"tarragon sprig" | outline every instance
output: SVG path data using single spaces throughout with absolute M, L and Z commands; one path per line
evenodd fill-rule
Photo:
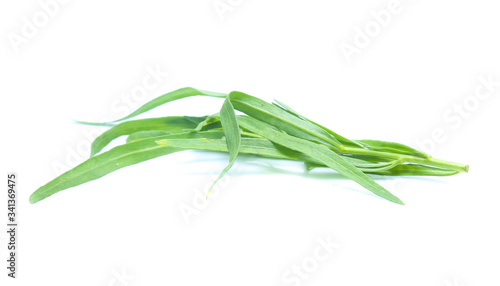
M 228 172 L 240 153 L 252 154 L 260 157 L 291 160 L 304 162 L 307 170 L 322 167 L 330 168 L 351 179 L 375 194 L 394 203 L 403 204 L 401 200 L 374 181 L 369 175 L 400 176 L 447 176 L 468 171 L 468 165 L 440 160 L 413 148 L 399 143 L 375 140 L 353 140 L 346 138 L 319 124 L 302 116 L 282 102 L 270 103 L 241 92 L 219 93 L 195 89 L 187 87 L 165 94 L 148 102 L 130 114 L 113 122 L 99 123 L 80 122 L 78 123 L 111 127 L 93 141 L 89 159 L 37 189 L 30 197 L 30 202 L 35 203 L 62 190 L 96 179 L 121 168 L 161 156 L 186 150 L 202 150 L 229 153 L 229 162 L 213 184 Z M 157 118 L 129 120 L 134 117 L 166 103 L 191 96 L 206 96 L 224 99 L 221 109 L 217 112 L 207 116 L 170 116 Z M 128 136 L 126 143 L 101 153 L 104 147 L 120 136 Z M 236 115 L 235 110 L 242 112 L 245 115 Z

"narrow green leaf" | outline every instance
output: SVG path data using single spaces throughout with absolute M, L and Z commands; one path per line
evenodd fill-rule
M 300 161 L 305 161 L 318 164 L 322 163 L 314 159 L 301 153 L 276 144 L 267 139 L 259 138 L 242 138 L 239 153 L 257 155 L 261 157 L 276 159 L 282 159 Z M 184 150 L 201 150 L 206 151 L 229 152 L 225 138 L 219 140 L 215 140 L 203 138 L 197 139 L 180 139 L 175 138 L 171 139 L 160 139 L 156 141 L 157 144 L 170 147 L 181 148 Z
M 89 125 L 105 126 L 134 117 L 150 110 L 166 103 L 180 99 L 193 96 L 205 96 L 212 97 L 225 98 L 228 94 L 208 91 L 196 89 L 191 87 L 186 87 L 162 95 L 153 99 L 146 103 L 130 114 L 124 117 L 111 122 L 106 122 L 102 123 L 96 122 L 90 122 L 78 121 L 79 123 Z
M 359 143 L 344 137 L 326 127 L 315 122 L 298 113 L 287 105 L 275 99 L 276 104 L 275 105 L 279 107 L 297 117 L 304 120 L 309 122 L 317 126 L 325 131 L 335 138 L 341 143 L 345 145 L 352 146 L 362 147 L 364 146 Z
M 375 181 L 331 150 L 319 144 L 283 133 L 266 123 L 247 116 L 240 116 L 237 120 L 242 128 L 258 134 L 276 143 L 284 146 L 290 149 L 301 152 L 321 162 L 327 166 L 349 178 L 366 188 L 375 194 L 392 202 L 399 204 L 404 204 L 401 200 L 379 185 Z
M 146 103 L 135 111 L 130 114 L 129 115 L 114 121 L 122 121 L 136 116 L 166 103 L 176 100 L 192 96 L 204 96 L 224 98 L 228 95 L 227 94 L 201 90 L 189 87 L 185 87 L 187 88 L 182 88 L 168 93 L 158 97 Z
M 187 131 L 179 133 L 174 133 L 162 131 L 142 131 L 133 133 L 129 135 L 127 139 L 127 143 L 148 138 L 161 137 L 168 135 L 172 135 L 179 136 L 175 138 L 205 138 L 206 134 L 212 134 L 210 133 L 219 134 L 222 138 L 224 135 L 222 128 L 216 128 L 204 131 Z M 211 138 L 213 137 L 208 137 Z
M 382 170 L 388 168 L 394 167 L 395 166 L 397 161 L 378 162 L 374 162 L 356 158 L 348 156 L 341 155 L 342 159 L 346 160 L 348 162 L 359 169 L 364 172 L 366 170 L 373 170 L 371 171 L 378 169 Z M 308 162 L 305 162 L 306 168 L 309 171 L 315 168 L 322 167 L 327 167 L 326 165 L 322 164 L 316 164 Z
M 99 152 L 113 140 L 121 136 L 130 134 L 141 131 L 151 131 L 158 130 L 165 131 L 169 133 L 176 133 L 185 131 L 187 129 L 194 129 L 200 122 L 204 121 L 207 117 L 171 116 L 172 117 L 167 117 L 147 119 L 143 119 L 123 122 L 115 125 L 103 133 L 94 140 L 91 146 L 91 156 L 93 156 Z
M 460 173 L 460 172 L 452 170 L 446 170 L 433 167 L 429 166 L 409 164 L 401 164 L 395 167 L 388 170 L 378 171 L 367 171 L 367 173 L 386 176 L 449 176 L 454 175 Z
M 224 168 L 218 177 L 213 183 L 210 188 L 207 194 L 207 197 L 213 187 L 230 169 L 233 166 L 241 146 L 241 137 L 240 130 L 235 113 L 235 112 L 228 95 L 224 102 L 220 111 L 220 119 L 222 126 L 222 128 L 226 138 L 226 142 L 229 153 L 229 161 L 228 165 Z
M 140 140 L 115 147 L 108 151 L 90 158 L 72 169 L 62 174 L 38 189 L 30 196 L 30 202 L 35 203 L 62 190 L 82 184 L 89 181 L 97 179 L 105 175 L 121 168 L 171 153 L 184 150 L 183 149 L 166 146 L 160 146 L 154 142 L 160 138 L 199 138 L 202 136 L 213 139 L 222 138 L 223 132 L 216 133 L 212 132 L 206 133 L 201 132 L 199 133 L 189 133 L 168 135 L 151 139 Z
M 299 118 L 270 103 L 244 93 L 233 91 L 229 95 L 234 108 L 250 116 L 277 127 L 291 135 L 312 141 L 316 141 L 333 147 L 338 150 L 342 144 L 336 139 L 322 129 L 315 125 Z
M 148 138 L 164 136 L 172 133 L 165 131 L 154 130 L 156 131 L 143 131 L 135 132 L 129 135 L 126 140 L 126 143 L 130 143 L 131 142 Z
M 372 150 L 384 152 L 389 152 L 394 153 L 414 156 L 422 158 L 429 158 L 429 155 L 423 152 L 417 150 L 406 145 L 400 143 L 384 141 L 376 140 L 355 140 L 367 148 Z
M 381 172 L 389 170 L 397 166 L 402 163 L 398 160 L 394 160 L 396 161 L 389 162 L 382 166 L 374 167 L 367 167 L 359 168 L 362 172 L 366 173 Z

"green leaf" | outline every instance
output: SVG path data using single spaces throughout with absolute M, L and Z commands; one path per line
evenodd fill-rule
M 342 144 L 336 139 L 322 129 L 315 125 L 299 118 L 270 103 L 244 93 L 233 91 L 229 95 L 234 108 L 250 116 L 274 126 L 279 126 L 280 129 L 291 135 L 312 141 L 316 141 L 331 146 L 338 151 Z
M 379 151 L 384 152 L 390 152 L 394 153 L 414 156 L 422 158 L 427 158 L 431 157 L 426 153 L 422 152 L 403 144 L 399 143 L 385 141 L 375 140 L 355 140 L 367 148 L 371 150 Z
M 148 138 L 164 136 L 170 134 L 172 134 L 166 131 L 162 131 L 157 130 L 153 131 L 141 131 L 133 133 L 128 136 L 126 140 L 126 143 L 130 143 L 131 142 Z
M 91 146 L 91 156 L 93 156 L 99 152 L 113 140 L 121 136 L 130 134 L 141 131 L 151 131 L 158 130 L 165 131 L 169 133 L 177 133 L 185 131 L 187 129 L 194 129 L 200 122 L 204 121 L 207 117 L 171 116 L 172 117 L 167 117 L 147 119 L 143 119 L 124 122 L 115 125 L 103 133 L 94 140 Z
M 383 170 L 391 168 L 395 166 L 399 163 L 398 161 L 376 162 L 369 161 L 356 158 L 348 156 L 345 156 L 341 155 L 342 159 L 346 160 L 348 162 L 359 169 L 364 172 L 366 171 Z M 311 170 L 320 167 L 328 167 L 323 164 L 318 164 L 307 162 L 305 162 L 305 164 L 306 170 L 310 171 Z
M 276 104 L 275 105 L 279 107 L 293 115 L 301 119 L 309 122 L 317 126 L 325 131 L 331 135 L 335 138 L 341 143 L 345 145 L 351 146 L 364 147 L 361 144 L 349 139 L 344 137 L 325 127 L 311 120 L 300 114 L 291 108 L 287 105 L 275 99 Z
M 162 95 L 153 99 L 146 103 L 130 114 L 124 117 L 111 122 L 100 123 L 96 122 L 90 122 L 78 121 L 79 123 L 89 125 L 98 125 L 109 126 L 110 124 L 125 120 L 134 117 L 150 110 L 166 103 L 180 99 L 193 96 L 206 96 L 211 97 L 226 98 L 227 94 L 208 91 L 196 89 L 191 87 L 186 87 Z
M 77 186 L 86 182 L 97 179 L 105 175 L 121 168 L 174 152 L 181 151 L 183 149 L 166 146 L 160 146 L 154 142 L 160 138 L 201 138 L 205 137 L 215 139 L 223 137 L 223 132 L 216 133 L 212 132 L 205 133 L 201 132 L 198 133 L 193 132 L 189 133 L 167 135 L 163 137 L 157 137 L 150 139 L 145 139 L 136 141 L 118 146 L 108 151 L 90 158 L 72 169 L 62 174 L 53 180 L 36 190 L 30 197 L 30 202 L 33 203 L 37 202 L 60 191 L 68 188 Z
M 228 165 L 224 168 L 218 177 L 213 183 L 210 188 L 207 194 L 207 197 L 213 187 L 230 169 L 233 166 L 241 146 L 241 136 L 239 127 L 235 112 L 231 103 L 230 99 L 228 95 L 224 102 L 222 107 L 220 111 L 220 119 L 222 126 L 222 128 L 226 138 L 226 142 L 229 153 L 229 161 Z
M 212 133 L 217 134 L 221 134 L 220 138 L 224 136 L 222 128 L 215 128 L 210 130 L 200 131 L 187 131 L 179 133 L 172 133 L 164 131 L 142 131 L 130 134 L 127 139 L 127 143 L 135 141 L 149 138 L 160 137 L 167 135 L 173 135 L 180 136 L 179 138 L 183 138 L 182 136 L 185 135 L 185 138 L 199 138 L 195 136 L 197 136 L 200 134 L 204 135 L 205 134 L 210 134 Z M 206 138 L 202 136 L 201 138 Z
M 458 171 L 441 169 L 429 166 L 410 164 L 401 164 L 395 167 L 388 170 L 376 171 L 367 171 L 367 173 L 386 176 L 449 176 L 454 175 L 459 173 Z
M 293 150 L 301 152 L 321 162 L 336 171 L 353 180 L 375 194 L 392 202 L 399 204 L 404 204 L 401 200 L 379 185 L 375 181 L 331 150 L 326 148 L 322 145 L 306 140 L 286 134 L 263 122 L 247 116 L 240 116 L 237 120 L 242 128 L 258 134 L 276 143 Z
M 301 161 L 305 161 L 318 164 L 322 163 L 301 153 L 276 144 L 267 139 L 259 138 L 242 138 L 239 153 L 256 155 L 260 157 L 276 159 L 280 159 Z M 180 148 L 184 150 L 199 150 L 206 151 L 229 152 L 225 137 L 219 140 L 215 140 L 203 138 L 197 139 L 181 139 L 174 138 L 170 139 L 160 139 L 156 141 L 157 144 L 171 147 Z

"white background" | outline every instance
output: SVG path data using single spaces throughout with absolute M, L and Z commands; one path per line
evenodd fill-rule
M 70 1 L 50 7 L 53 15 L 43 24 L 44 10 L 37 1 L 3 1 L 0 7 L 1 32 L 0 91 L 2 103 L 2 175 L 12 170 L 18 173 L 19 268 L 17 280 L 7 279 L 3 262 L 0 273 L 1 285 L 53 285 L 438 285 L 447 286 L 500 285 L 500 256 L 498 162 L 500 87 L 496 86 L 487 98 L 477 99 L 475 91 L 481 84 L 480 77 L 500 81 L 500 8 L 495 1 L 336 1 L 204 1 Z M 451 177 L 383 179 L 378 181 L 407 203 L 402 207 L 375 197 L 361 187 L 328 171 L 305 173 L 301 165 L 242 157 L 227 177 L 217 196 L 211 196 L 202 209 L 192 203 L 226 164 L 227 155 L 198 152 L 188 152 L 162 157 L 114 172 L 98 180 L 62 192 L 30 206 L 28 196 L 58 174 L 58 167 L 73 165 L 87 157 L 88 134 L 98 135 L 99 129 L 73 124 L 73 120 L 103 121 L 118 118 L 158 95 L 185 86 L 222 92 L 240 90 L 270 101 L 277 98 L 342 135 L 355 139 L 378 139 L 400 142 L 428 151 L 435 157 L 470 164 L 470 173 Z M 189 98 L 156 109 L 144 116 L 203 115 L 216 112 L 222 103 L 219 99 Z M 312 260 L 321 239 L 336 241 L 338 248 L 316 266 Z M 308 276 L 286 284 L 287 270 L 305 263 L 312 267 Z M 341 45 L 354 45 L 368 25 L 370 36 L 349 58 L 344 55 Z M 136 93 L 153 69 L 159 69 L 160 76 L 142 97 Z M 179 208 L 191 206 L 198 211 L 186 221 Z M 7 258 L 5 229 L 0 235 L 2 261 Z M 24 38 L 25 19 L 39 26 Z M 383 24 L 374 24 L 375 14 L 384 15 L 390 14 Z M 2 221 L 5 226 L 6 195 L 1 196 Z M 218 13 L 213 4 L 230 5 L 231 9 Z

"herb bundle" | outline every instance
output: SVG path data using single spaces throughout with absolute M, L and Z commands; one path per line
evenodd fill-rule
M 466 165 L 436 159 L 427 154 L 402 144 L 376 140 L 350 140 L 317 123 L 310 120 L 299 114 L 285 104 L 278 102 L 272 104 L 241 92 L 233 91 L 228 94 L 205 91 L 187 87 L 157 97 L 123 118 L 107 123 L 97 123 L 79 122 L 84 124 L 110 126 L 108 130 L 96 138 L 92 144 L 90 158 L 36 190 L 30 197 L 30 202 L 35 203 L 57 192 L 101 177 L 118 169 L 164 155 L 186 150 L 199 150 L 225 152 L 229 153 L 229 163 L 213 184 L 228 172 L 240 153 L 252 154 L 266 158 L 285 159 L 304 162 L 308 170 L 320 167 L 328 167 L 353 180 L 375 194 L 397 204 L 404 204 L 401 200 L 375 182 L 368 174 L 391 176 L 447 176 L 469 171 Z M 129 119 L 168 102 L 191 96 L 202 96 L 215 97 L 224 99 L 220 112 L 207 116 L 196 117 L 186 116 L 178 116 L 133 120 Z M 126 143 L 101 153 L 102 149 L 115 139 L 124 135 L 128 136 Z M 236 115 L 235 110 L 241 111 L 242 115 Z

